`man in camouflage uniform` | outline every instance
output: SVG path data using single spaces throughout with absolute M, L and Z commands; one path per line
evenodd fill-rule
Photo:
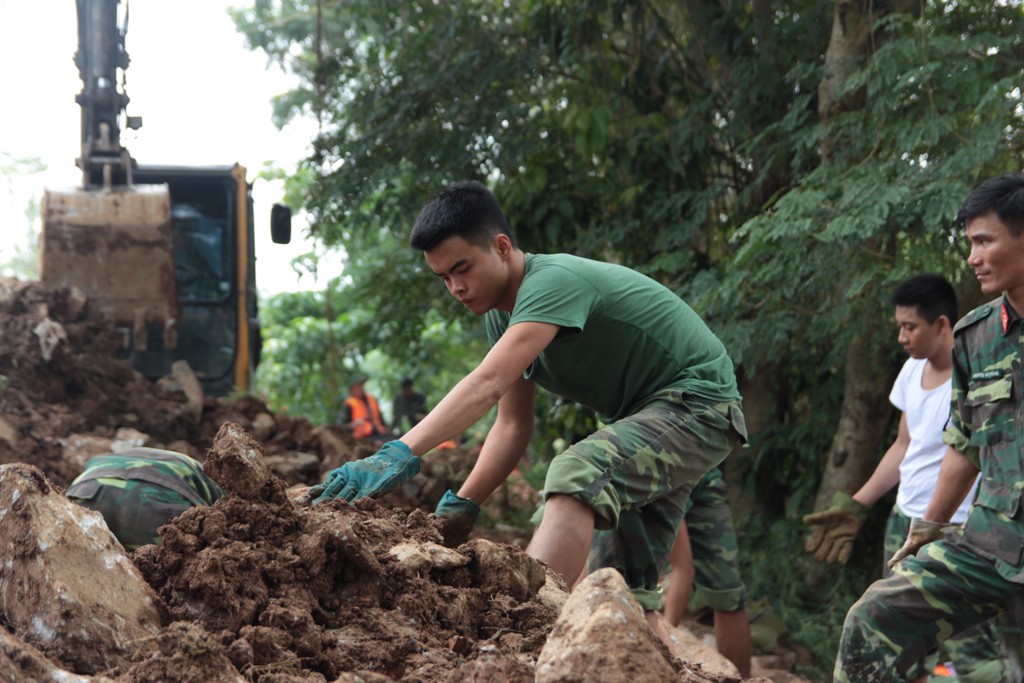
M 905 544 L 889 563 L 895 570 L 890 577 L 874 583 L 850 610 L 845 622 L 833 678 L 841 682 L 905 680 L 907 669 L 949 636 L 1012 608 L 1019 618 L 1024 592 L 1024 512 L 1021 505 L 1024 476 L 1024 376 L 1021 364 L 1021 345 L 1024 338 L 1020 313 L 1024 308 L 1024 174 L 1006 174 L 984 182 L 972 191 L 958 213 L 957 224 L 964 227 L 971 247 L 968 263 L 974 270 L 983 293 L 1003 295 L 966 315 L 954 328 L 951 424 L 943 435 L 948 447 L 935 493 L 922 519 L 912 519 Z M 970 491 L 980 470 L 981 476 L 974 505 L 963 528 L 946 525 L 953 512 Z
M 188 456 L 177 452 L 147 448 L 135 448 L 122 452 L 91 457 L 83 473 L 73 481 L 66 494 L 70 500 L 102 514 L 110 530 L 128 551 L 147 544 L 160 544 L 159 528 L 190 507 L 201 505 L 211 505 L 224 495 L 223 490 L 204 474 L 201 464 Z
M 361 498 L 392 489 L 419 471 L 419 456 L 465 430 L 497 404 L 497 415 L 474 468 L 457 494 L 448 490 L 435 512 L 448 523 L 465 531 L 479 513 L 479 505 L 503 482 L 524 454 L 533 434 L 536 385 L 594 409 L 607 425 L 555 457 L 545 478 L 545 512 L 527 551 L 572 583 L 582 573 L 592 543 L 601 545 L 602 565 L 620 570 L 659 636 L 668 639 L 658 613 L 662 605 L 660 574 L 676 536 L 690 489 L 746 437 L 733 366 L 723 344 L 692 309 L 663 285 L 631 269 L 565 254 L 525 254 L 515 244 L 504 215 L 492 194 L 479 182 L 462 182 L 445 189 L 423 208 L 414 226 L 410 244 L 423 252 L 429 267 L 465 307 L 484 317 L 491 351 L 419 424 L 369 458 L 344 465 L 331 473 L 319 488 L 319 500 Z
M 745 608 L 746 590 L 739 573 L 737 540 L 727 497 L 727 489 L 720 467 L 714 467 L 693 489 L 684 511 L 684 522 L 669 556 L 671 571 L 665 599 L 664 616 L 671 625 L 677 626 L 689 605 L 692 592 L 694 609 L 708 608 L 713 612 L 715 640 L 718 651 L 735 665 L 743 678 L 751 676 L 751 639 L 749 621 Z

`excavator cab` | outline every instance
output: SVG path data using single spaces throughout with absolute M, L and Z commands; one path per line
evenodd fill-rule
M 158 326 L 149 326 L 147 342 L 131 351 L 132 364 L 147 376 L 155 378 L 166 374 L 173 360 L 185 359 L 203 384 L 206 392 L 217 395 L 249 387 L 259 355 L 260 341 L 254 267 L 255 260 L 251 189 L 246 180 L 244 167 L 235 165 L 215 167 L 141 166 L 135 170 L 136 181 L 144 185 L 165 185 L 170 189 L 172 229 L 171 252 L 180 311 L 176 345 L 168 346 Z

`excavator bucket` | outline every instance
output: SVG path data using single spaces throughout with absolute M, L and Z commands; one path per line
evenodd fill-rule
M 148 325 L 162 325 L 165 348 L 177 346 L 176 329 L 180 314 L 173 256 L 173 226 L 168 185 L 125 186 L 106 189 L 45 190 L 42 204 L 43 221 L 40 262 L 41 281 L 48 286 L 78 287 L 88 295 L 88 316 L 107 318 L 116 325 L 131 327 L 135 350 L 146 350 Z

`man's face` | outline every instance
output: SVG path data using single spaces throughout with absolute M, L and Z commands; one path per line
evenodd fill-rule
M 895 306 L 895 319 L 899 329 L 898 341 L 912 358 L 919 359 L 925 359 L 933 357 L 942 350 L 941 334 L 945 324 L 945 319 L 940 317 L 930 324 L 919 315 L 917 306 Z
M 966 232 L 970 245 L 969 265 L 973 268 L 982 292 L 991 295 L 1024 287 L 1024 240 L 1013 235 L 1005 224 L 1000 220 L 995 212 L 990 212 L 969 221 L 966 226 Z
M 486 249 L 472 245 L 461 237 L 453 236 L 445 240 L 433 249 L 423 254 L 432 271 L 439 276 L 454 297 L 476 315 L 481 315 L 497 307 L 502 307 L 507 298 L 509 287 L 508 279 L 509 275 L 506 242 L 498 235 Z

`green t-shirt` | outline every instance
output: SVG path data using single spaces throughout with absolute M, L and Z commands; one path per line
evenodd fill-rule
M 553 393 L 594 409 L 604 421 L 613 421 L 631 413 L 660 392 L 671 389 L 716 403 L 739 399 L 733 366 L 723 344 L 689 306 L 659 282 L 628 268 L 565 254 L 539 255 L 527 254 L 524 275 L 512 313 L 492 309 L 484 316 L 490 344 L 495 344 L 509 326 L 521 322 L 548 322 L 562 327 L 554 339 L 523 375 Z

